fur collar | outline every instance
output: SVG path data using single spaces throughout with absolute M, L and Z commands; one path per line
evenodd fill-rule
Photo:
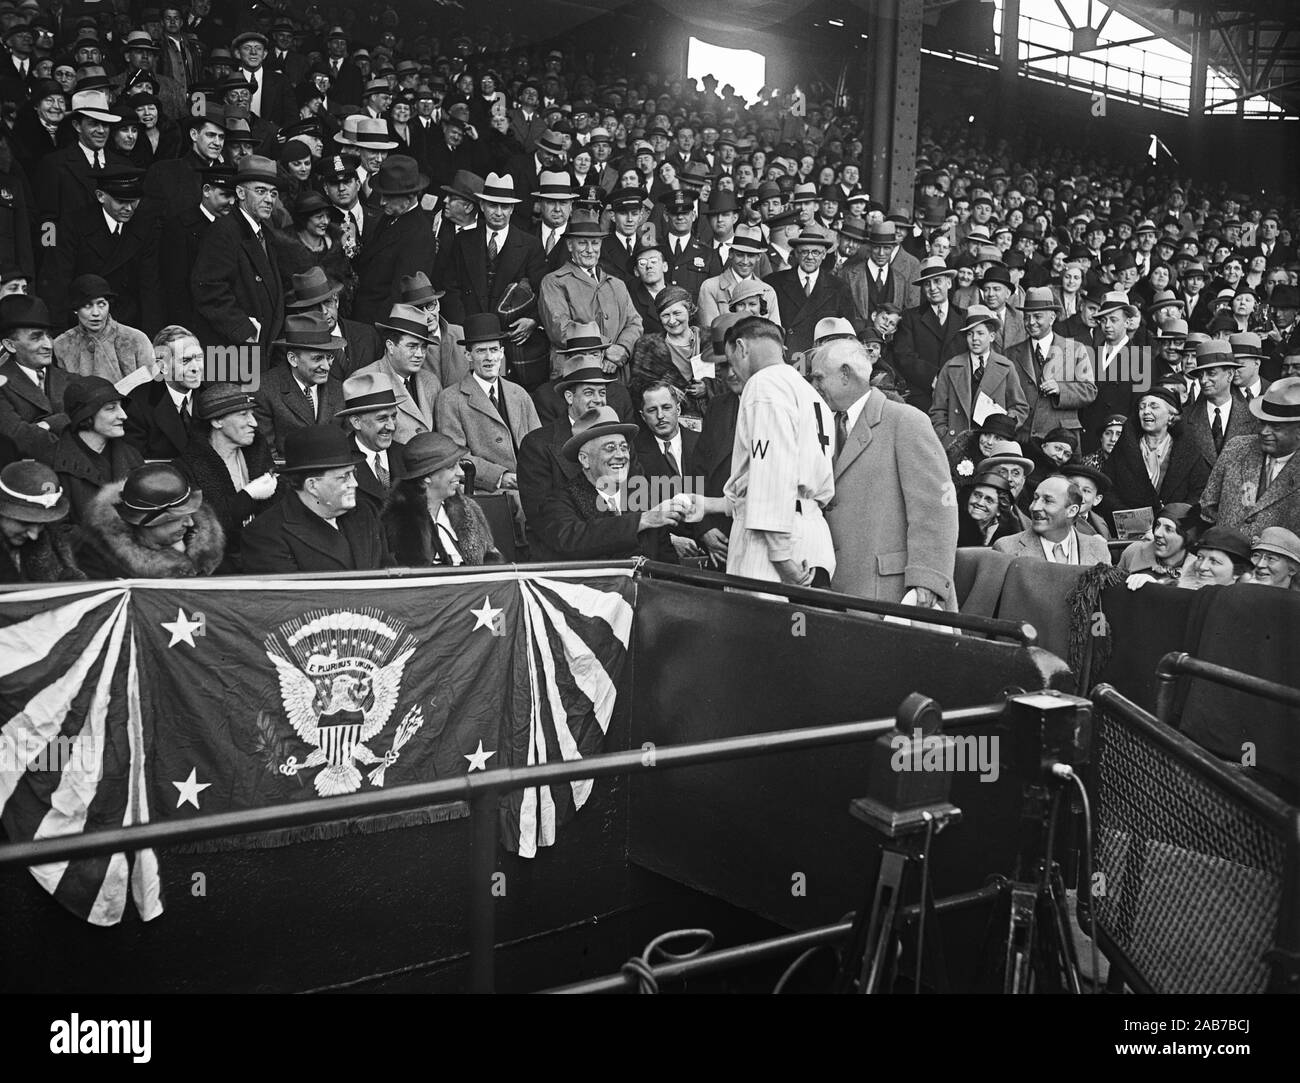
M 382 520 L 387 534 L 390 550 L 398 566 L 413 567 L 431 566 L 435 563 L 432 536 L 433 526 L 422 491 L 400 484 L 395 486 L 382 512 Z M 481 508 L 474 499 L 459 496 L 449 499 L 445 504 L 452 527 L 457 536 L 462 556 L 467 565 L 501 562 L 503 558 L 495 547 L 490 527 Z
M 131 578 L 185 578 L 212 574 L 222 560 L 224 545 L 223 532 L 213 512 L 204 504 L 194 513 L 194 527 L 185 538 L 185 552 L 150 549 L 140 544 L 131 526 L 121 519 L 115 509 L 125 482 L 116 482 L 101 489 L 86 510 L 83 523 L 82 555 L 84 563 L 91 563 L 86 558 L 92 554 L 106 577 Z

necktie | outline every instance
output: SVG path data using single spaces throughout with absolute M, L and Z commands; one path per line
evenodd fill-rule
M 805 275 L 803 277 L 803 284 L 806 295 L 810 295 L 813 287 L 811 276 Z
M 495 233 L 490 233 L 487 246 L 487 256 L 489 262 L 494 262 L 497 258 L 499 250 L 497 245 Z
M 43 395 L 45 391 L 45 374 L 43 370 L 36 370 L 36 387 Z
M 545 250 L 547 254 L 550 254 L 553 249 L 556 242 L 556 234 L 554 229 L 548 229 L 545 245 Z
M 27 60 L 19 60 L 18 71 L 21 78 L 25 78 L 27 74 Z
M 672 446 L 671 441 L 666 439 L 662 441 L 665 460 L 673 476 L 681 476 L 681 469 L 672 451 Z
M 104 167 L 104 161 L 102 153 L 99 151 L 95 151 L 95 157 L 94 168 L 101 171 Z
M 250 97 L 257 94 L 259 88 L 259 84 L 256 75 L 250 73 L 248 82 Z
M 497 393 L 497 386 L 495 382 L 489 390 L 489 399 L 494 409 L 500 417 L 501 411 Z
M 413 375 L 406 378 L 406 384 L 408 392 L 413 402 L 417 409 L 419 408 L 419 397 L 417 391 L 417 386 L 415 376 Z
M 342 60 L 336 59 L 332 61 L 333 74 L 336 78 L 338 76 L 341 63 Z
M 390 472 L 383 464 L 380 454 L 376 453 L 374 457 L 374 473 L 383 488 L 387 490 L 390 484 Z
M 684 246 L 680 240 L 674 240 L 673 246 L 674 257 L 680 257 Z
M 978 391 L 982 378 L 985 365 L 983 359 L 976 359 L 972 377 L 972 399 Z
M 1041 343 L 1035 343 L 1035 353 L 1038 373 L 1041 377 L 1046 361 L 1045 353 Z
M 119 223 L 114 226 L 113 233 L 114 237 L 120 237 L 122 233 L 122 227 L 120 223 Z
M 1214 416 L 1211 427 L 1211 433 L 1216 452 L 1217 453 L 1221 451 L 1224 440 L 1224 431 L 1221 413 L 1219 406 L 1214 406 Z
M 1064 543 L 1055 543 L 1053 547 L 1055 562 L 1060 563 L 1068 563 L 1068 556 L 1066 547 Z
M 847 416 L 847 411 L 836 411 L 834 417 L 836 440 L 836 449 L 834 460 L 837 460 L 844 450 L 848 439 Z
M 187 394 L 183 396 L 181 408 L 180 416 L 183 423 L 188 430 L 192 420 L 191 401 L 191 396 Z
M 885 271 L 883 268 L 877 267 L 876 272 L 876 285 L 879 290 L 883 290 L 885 283 Z
M 309 385 L 304 388 L 304 394 L 308 402 L 310 413 L 314 420 L 317 416 L 317 401 L 315 385 Z

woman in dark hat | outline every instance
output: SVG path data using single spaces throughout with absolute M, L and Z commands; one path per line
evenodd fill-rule
M 1017 441 L 1015 418 L 1008 414 L 997 413 L 987 416 L 982 424 L 955 439 L 948 451 L 948 455 L 954 483 L 958 486 L 969 485 L 974 474 L 976 465 L 993 454 L 993 445 L 999 441 Z
M 235 383 L 209 383 L 196 395 L 195 428 L 178 463 L 196 487 L 204 493 L 206 503 L 222 527 L 226 541 L 223 572 L 239 572 L 239 540 L 244 526 L 273 502 L 277 489 L 272 449 L 258 430 L 253 396 Z
M 72 529 L 66 521 L 70 503 L 54 471 L 46 464 L 27 459 L 8 464 L 0 472 L 0 546 L 0 583 L 51 582 L 86 579 L 85 574 L 78 568 L 72 548 Z
M 311 148 L 305 141 L 290 138 L 279 151 L 277 163 L 277 205 L 273 213 L 272 224 L 275 228 L 284 230 L 297 225 L 293 218 L 300 195 L 308 193 L 313 163 Z
M 88 376 L 71 382 L 64 393 L 64 407 L 70 422 L 61 434 L 54 450 L 53 465 L 71 502 L 71 522 L 80 522 L 92 501 L 104 486 L 123 479 L 144 461 L 142 455 L 124 439 L 126 416 L 121 395 L 109 381 L 98 376 Z
M 343 297 L 349 296 L 356 277 L 342 245 L 342 229 L 345 213 L 316 191 L 305 188 L 292 206 L 290 228 L 271 230 L 271 238 L 286 297 L 292 292 L 294 276 L 303 274 L 314 267 L 321 267 L 328 278 L 344 286 Z
M 162 115 L 160 101 L 155 94 L 137 93 L 125 100 L 125 108 L 134 112 L 140 123 L 140 134 L 131 162 L 141 168 L 146 168 L 155 161 L 173 159 L 180 155 L 180 131 L 176 123 Z
M 486 518 L 476 501 L 463 494 L 464 470 L 460 462 L 468 456 L 468 450 L 441 433 L 420 433 L 403 447 L 399 481 L 394 486 L 380 515 L 390 552 L 398 566 L 413 567 L 477 565 L 502 562 Z
M 1171 503 L 1197 504 L 1209 476 L 1210 468 L 1179 422 L 1181 409 L 1177 392 L 1164 386 L 1156 386 L 1138 397 L 1133 414 L 1102 470 L 1114 483 L 1106 515 L 1113 529 L 1115 511 L 1150 507 L 1153 514 L 1161 507 Z
M 151 368 L 154 358 L 153 344 L 143 331 L 119 323 L 111 316 L 111 303 L 117 294 L 101 276 L 88 274 L 74 279 L 68 288 L 69 305 L 76 318 L 76 325 L 59 335 L 53 343 L 55 357 L 60 367 L 72 375 L 101 377 L 114 383 L 135 370 Z
M 68 102 L 64 89 L 55 80 L 37 80 L 32 84 L 30 99 L 19 109 L 14 125 L 12 140 L 16 156 L 28 176 L 34 178 L 36 169 L 42 158 L 60 145 L 59 137 L 60 125 L 66 115 Z
M 1194 558 L 1185 564 L 1177 585 L 1190 590 L 1212 585 L 1231 585 L 1252 569 L 1250 539 L 1235 529 L 1222 526 L 1212 526 L 1191 547 Z
M 1135 574 L 1142 574 L 1157 582 L 1173 582 L 1179 579 L 1185 566 L 1191 559 L 1191 548 L 1198 538 L 1202 524 L 1196 507 L 1185 503 L 1171 503 L 1161 508 L 1156 515 L 1151 538 L 1134 541 L 1121 554 L 1116 564 L 1120 570 Z
M 118 118 L 110 127 L 109 140 L 105 149 L 110 152 L 115 152 L 136 167 L 141 168 L 137 155 L 141 126 L 137 116 L 134 111 L 123 106 L 113 106 Z
M 1000 538 L 1019 533 L 1022 528 L 1012 509 L 1011 485 L 999 473 L 987 472 L 967 479 L 958 487 L 958 547 L 989 547 Z
M 224 543 L 222 530 L 211 510 L 203 505 L 203 492 L 193 487 L 183 472 L 171 463 L 149 463 L 134 468 L 125 479 L 105 486 L 89 505 L 74 547 L 80 567 L 90 579 L 135 578 L 185 578 L 212 575 L 222 562 Z

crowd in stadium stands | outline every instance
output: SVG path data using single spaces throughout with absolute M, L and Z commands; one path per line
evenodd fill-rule
M 868 192 L 869 157 L 851 110 L 815 100 L 796 116 L 782 97 L 747 106 L 728 86 L 649 73 L 616 44 L 604 55 L 515 43 L 508 32 L 438 6 L 407 16 L 369 5 L 92 4 L 2 0 L 0 13 L 0 581 L 289 572 L 637 556 L 725 568 L 731 522 L 715 512 L 696 522 L 674 493 L 721 496 L 730 472 L 740 393 L 733 329 L 755 316 L 782 328 L 786 362 L 814 380 L 830 379 L 821 349 L 851 339 L 863 393 L 834 411 L 832 456 L 874 396 L 922 413 L 948 458 L 935 454 L 934 488 L 957 491 L 958 543 L 1074 565 L 1117 562 L 1134 586 L 1248 582 L 1300 587 L 1300 347 L 1296 204 L 1279 195 L 1204 184 L 1143 161 L 1118 164 L 1062 145 L 1018 148 L 973 128 L 922 128 L 913 201 L 901 211 Z

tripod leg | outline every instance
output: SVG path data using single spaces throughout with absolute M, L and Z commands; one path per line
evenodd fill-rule
M 1033 958 L 1036 940 L 1036 917 L 1037 885 L 1013 884 L 1011 888 L 1009 926 L 1004 964 L 1004 977 L 1003 992 L 1010 994 L 1024 994 L 1034 992 Z
M 891 993 L 892 978 L 895 972 L 899 944 L 895 921 L 902 885 L 908 862 L 908 856 L 893 850 L 883 852 L 880 876 L 869 936 L 859 980 L 859 992 L 868 994 Z M 882 895 L 884 899 L 883 910 L 881 906 Z

